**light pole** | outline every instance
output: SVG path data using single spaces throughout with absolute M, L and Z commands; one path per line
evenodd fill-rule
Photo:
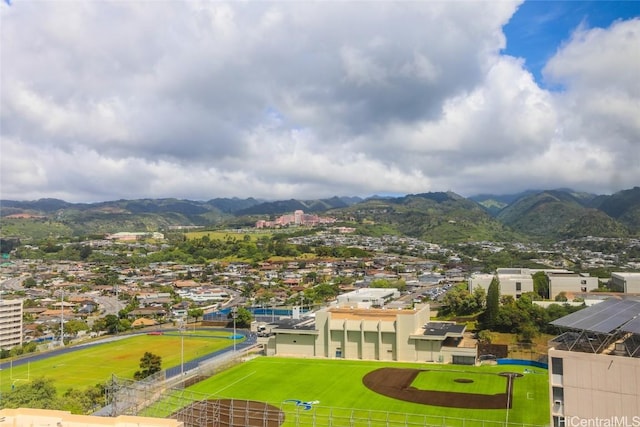
M 232 307 L 233 329 L 233 338 L 232 336 L 233 342 L 233 348 L 234 354 L 236 351 L 236 323 L 237 311 L 237 307 L 233 306 L 235 307 Z
M 63 290 L 61 291 L 60 306 L 61 310 L 60 311 L 60 346 L 64 346 L 64 292 Z
M 180 330 L 181 342 L 181 374 L 183 377 L 184 373 L 184 324 L 184 319 L 181 324 Z

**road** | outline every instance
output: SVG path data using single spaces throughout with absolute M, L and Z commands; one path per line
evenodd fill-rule
M 16 278 L 10 278 L 5 280 L 1 282 L 0 287 L 1 291 L 18 291 L 23 289 L 22 282 L 25 279 L 22 277 L 18 277 Z
M 123 302 L 118 300 L 115 296 L 94 296 L 93 298 L 100 306 L 103 311 L 104 309 L 104 315 L 113 314 L 117 315 L 125 306 Z

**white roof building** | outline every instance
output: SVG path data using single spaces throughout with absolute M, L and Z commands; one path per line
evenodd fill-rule
M 354 291 L 339 295 L 337 298 L 337 304 L 341 307 L 346 307 L 369 308 L 375 306 L 383 307 L 388 302 L 400 296 L 400 292 L 395 288 L 362 288 Z

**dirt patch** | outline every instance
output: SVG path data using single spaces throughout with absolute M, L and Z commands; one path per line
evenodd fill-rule
M 455 381 L 453 382 L 469 384 L 474 382 L 474 380 L 465 378 L 458 378 L 453 380 Z
M 420 390 L 410 386 L 418 374 L 425 370 L 393 368 L 382 368 L 366 374 L 363 380 L 364 385 L 373 391 L 392 398 L 417 403 L 446 407 L 472 409 L 505 409 L 508 405 L 511 409 L 512 397 L 512 386 L 513 376 L 507 376 L 505 393 L 490 395 L 456 392 Z
M 168 417 L 184 422 L 184 427 L 279 427 L 284 423 L 285 415 L 279 408 L 262 402 L 243 400 L 219 399 L 195 402 Z

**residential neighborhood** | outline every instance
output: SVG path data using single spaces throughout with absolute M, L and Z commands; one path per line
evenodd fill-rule
M 534 292 L 533 277 L 538 272 L 543 272 L 548 281 L 548 291 L 541 299 L 583 300 L 590 292 L 614 291 L 632 294 L 638 290 L 637 273 L 614 272 L 608 279 L 571 271 L 565 267 L 578 264 L 623 269 L 637 267 L 637 259 L 620 265 L 616 254 L 574 249 L 566 242 L 549 250 L 536 245 L 519 244 L 507 246 L 489 242 L 476 243 L 473 250 L 492 255 L 512 249 L 535 254 L 535 262 L 549 267 L 537 268 L 499 268 L 487 272 L 480 260 L 468 257 L 469 245 L 447 247 L 413 238 L 393 236 L 371 237 L 323 229 L 315 233 L 286 239 L 290 245 L 357 248 L 371 255 L 364 257 L 337 258 L 330 256 L 304 260 L 251 262 L 233 261 L 215 261 L 204 264 L 187 264 L 176 262 L 151 262 L 142 266 L 104 264 L 99 262 L 11 258 L 3 263 L 1 269 L 3 305 L 18 299 L 23 301 L 22 336 L 17 342 L 15 333 L 3 341 L 2 350 L 7 351 L 19 344 L 32 342 L 47 345 L 58 342 L 62 329 L 64 341 L 71 342 L 107 333 L 110 326 L 104 323 L 105 316 L 117 316 L 115 330 L 123 331 L 181 322 L 192 316 L 194 308 L 202 319 L 230 306 L 263 307 L 280 307 L 305 306 L 309 309 L 319 308 L 333 300 L 341 301 L 340 294 L 363 291 L 374 286 L 395 287 L 402 290 L 384 303 L 393 308 L 411 308 L 415 303 L 430 302 L 435 313 L 446 292 L 461 283 L 471 293 L 478 287 L 486 291 L 494 277 L 500 281 L 501 294 L 515 297 Z M 152 242 L 141 239 L 129 240 L 130 233 L 122 233 L 123 239 L 92 240 L 82 243 L 98 254 L 109 256 L 117 253 L 126 257 L 141 253 L 147 256 L 171 245 L 155 236 Z M 310 292 L 322 284 L 330 284 L 336 290 L 326 294 Z M 640 245 L 639 241 L 631 239 L 625 244 Z

